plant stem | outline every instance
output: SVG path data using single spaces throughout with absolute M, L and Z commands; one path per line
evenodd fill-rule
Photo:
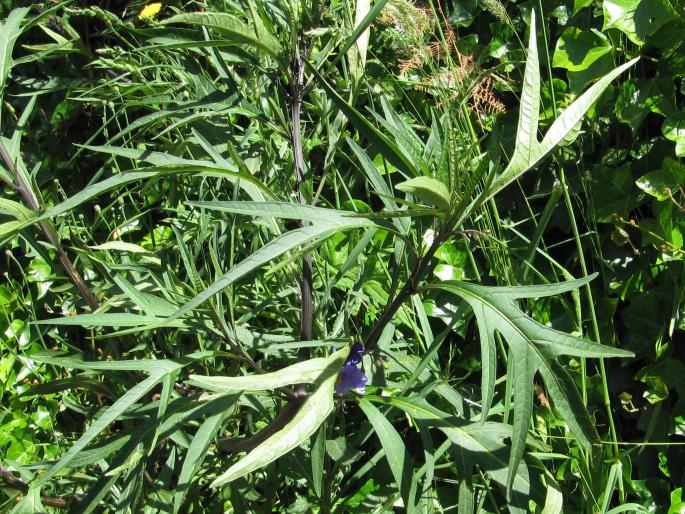
M 308 204 L 303 191 L 303 185 L 305 180 L 303 148 L 301 130 L 301 110 L 304 91 L 304 63 L 297 52 L 293 60 L 293 80 L 291 89 L 292 103 L 291 107 L 292 139 L 294 158 L 294 164 L 296 176 L 296 190 L 299 203 L 303 205 Z M 300 341 L 308 341 L 312 339 L 313 325 L 312 258 L 311 252 L 305 252 L 302 261 L 302 277 L 300 282 L 301 300 Z M 299 354 L 302 361 L 310 357 L 308 348 L 302 348 Z M 307 227 L 311 222 L 301 219 L 298 223 L 300 227 Z
M 439 231 L 435 236 L 430 248 L 419 259 L 413 272 L 408 278 L 405 284 L 390 304 L 388 304 L 375 324 L 372 329 L 364 344 L 366 352 L 370 352 L 377 344 L 385 327 L 390 323 L 401 306 L 410 296 L 416 292 L 418 284 L 423 277 L 430 261 L 437 250 L 443 242 L 447 239 L 448 233 L 445 231 Z
M 617 460 L 619 456 L 618 440 L 615 425 L 611 408 L 607 377 L 603 358 L 598 359 L 602 384 L 603 400 L 609 423 L 614 456 Z M 581 269 L 584 277 L 588 276 L 588 271 L 573 210 L 564 173 L 562 168 L 561 175 L 561 181 L 564 192 L 570 220 L 578 253 Z M 598 342 L 600 337 L 599 331 L 598 321 L 595 309 L 595 303 L 590 285 L 586 284 L 584 288 L 587 296 L 588 306 L 591 317 L 593 332 L 593 339 Z M 584 390 L 584 400 L 587 396 Z
M 0 466 L 0 475 L 6 487 L 14 489 L 18 491 L 23 495 L 29 494 L 29 486 L 22 480 L 14 476 L 14 474 L 4 467 Z M 53 497 L 41 494 L 41 502 L 46 506 L 53 507 L 59 509 L 70 509 L 73 502 L 78 502 L 82 499 L 78 494 L 68 500 L 61 498 Z
M 306 396 L 298 396 L 300 397 L 291 398 L 268 425 L 258 432 L 250 437 L 234 438 L 223 438 L 219 440 L 219 449 L 224 452 L 231 453 L 249 452 L 277 432 L 283 429 L 288 422 L 294 417 L 304 402 Z
M 95 296 L 88 287 L 59 242 L 56 232 L 50 221 L 38 222 L 41 229 L 50 243 L 55 249 L 58 257 L 64 269 L 82 297 L 93 311 L 97 310 L 100 306 Z M 11 175 L 15 176 L 15 187 L 31 210 L 38 213 L 40 210 L 40 206 L 37 198 L 24 178 L 15 165 L 13 160 L 10 155 L 3 142 L 0 140 L 0 154 Z M 121 355 L 122 349 L 118 340 L 112 338 L 111 343 L 112 349 L 118 359 Z

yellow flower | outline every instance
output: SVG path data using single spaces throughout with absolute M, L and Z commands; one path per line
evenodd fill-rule
M 162 7 L 162 2 L 155 2 L 147 5 L 142 9 L 138 17 L 139 19 L 148 18 L 154 18 L 160 11 Z

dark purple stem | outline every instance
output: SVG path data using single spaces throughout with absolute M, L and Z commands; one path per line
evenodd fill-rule
M 308 203 L 303 192 L 303 185 L 305 181 L 303 147 L 301 129 L 301 112 L 304 90 L 304 62 L 297 54 L 293 61 L 293 80 L 291 88 L 291 97 L 292 103 L 291 108 L 292 138 L 294 157 L 294 164 L 296 176 L 296 190 L 299 203 L 304 205 Z M 301 301 L 300 340 L 305 342 L 313 339 L 313 302 L 312 279 L 312 252 L 305 252 L 302 261 L 302 275 L 300 283 Z M 302 348 L 299 354 L 300 360 L 305 360 L 309 358 L 309 352 L 308 348 Z M 310 225 L 309 221 L 301 220 L 298 223 L 301 228 Z
M 50 222 L 40 222 L 39 225 L 49 242 L 55 249 L 58 257 L 67 274 L 80 293 L 82 297 L 93 311 L 97 310 L 100 306 L 95 296 L 88 287 L 59 242 Z M 0 140 L 0 155 L 11 174 L 15 180 L 14 187 L 19 192 L 30 209 L 36 212 L 40 211 L 40 206 L 37 198 L 16 168 L 15 164 L 4 144 Z M 118 340 L 112 338 L 111 345 L 116 356 L 120 357 L 122 349 Z

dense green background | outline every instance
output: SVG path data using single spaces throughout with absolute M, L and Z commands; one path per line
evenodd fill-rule
M 390 0 L 372 23 L 366 61 L 335 51 L 355 27 L 355 2 L 322 4 L 320 24 L 312 26 L 319 5 L 261 2 L 250 4 L 285 49 L 303 29 L 314 50 L 309 56 L 338 94 L 396 145 L 420 153 L 432 175 L 443 147 L 454 146 L 449 169 L 464 169 L 463 181 L 485 169 L 501 170 L 514 146 L 531 8 L 536 10 L 542 83 L 541 133 L 592 83 L 635 56 L 641 60 L 614 82 L 550 157 L 473 213 L 432 258 L 429 281 L 454 279 L 495 286 L 555 283 L 599 273 L 589 287 L 565 296 L 526 300 L 520 307 L 544 325 L 634 352 L 634 359 L 565 359 L 560 361 L 576 383 L 603 443 L 592 455 L 581 448 L 539 378 L 534 381 L 535 401 L 525 462 L 534 486 L 528 503 L 513 499 L 512 510 L 546 512 L 644 512 L 677 513 L 685 506 L 685 350 L 683 339 L 685 184 L 685 3 L 681 0 L 540 1 L 532 2 L 462 1 L 430 6 Z M 198 208 L 188 202 L 250 199 L 246 189 L 213 173 L 224 165 L 256 178 L 276 200 L 296 202 L 289 114 L 288 67 L 248 44 L 220 45 L 220 31 L 158 22 L 180 12 L 229 12 L 244 20 L 248 2 L 165 2 L 156 19 L 139 19 L 142 2 L 106 1 L 95 7 L 78 2 L 32 4 L 13 53 L 14 63 L 2 93 L 0 136 L 21 135 L 21 154 L 43 209 L 57 205 L 91 185 L 133 169 L 167 167 L 165 175 L 117 186 L 53 218 L 62 244 L 102 305 L 102 312 L 167 316 L 275 236 L 269 220 Z M 260 471 L 217 490 L 207 486 L 236 460 L 222 451 L 219 438 L 249 435 L 264 427 L 284 403 L 279 396 L 243 396 L 183 422 L 151 447 L 147 435 L 136 442 L 135 429 L 152 422 L 163 391 L 157 386 L 100 435 L 97 444 L 77 457 L 82 462 L 16 501 L 20 488 L 2 487 L 2 511 L 37 512 L 40 494 L 69 501 L 74 495 L 99 512 L 172 512 L 175 500 L 182 512 L 392 512 L 408 496 L 389 461 L 420 470 L 424 493 L 435 512 L 470 508 L 485 512 L 505 512 L 510 502 L 486 468 L 462 466 L 460 451 L 438 451 L 446 436 L 378 403 L 343 400 L 310 442 Z M 142 373 L 82 370 L 31 357 L 48 349 L 83 354 L 86 360 L 117 358 L 111 331 L 130 328 L 119 319 L 102 317 L 95 323 L 31 323 L 90 311 L 36 225 L 15 232 L 9 224 L 21 216 L 11 204 L 1 204 L 2 278 L 0 289 L 0 464 L 28 484 L 51 466 L 111 404 L 145 378 Z M 173 327 L 117 335 L 126 359 L 174 359 L 199 350 L 217 352 L 171 376 L 173 407 L 185 413 L 200 396 L 187 375 L 240 375 L 250 371 L 226 340 L 236 340 L 261 367 L 272 372 L 296 362 L 300 311 L 298 259 L 275 261 L 232 286 Z M 478 326 L 464 300 L 432 289 L 406 302 L 379 345 L 387 354 L 365 356 L 371 396 L 422 398 L 460 420 L 479 420 L 482 359 Z M 339 232 L 314 249 L 315 339 L 330 341 L 313 353 L 324 357 L 336 338 L 365 340 L 382 311 L 410 275 L 418 259 L 385 230 Z M 389 208 L 388 198 L 373 188 L 359 154 L 367 155 L 392 187 L 404 179 L 388 154 L 385 162 L 366 131 L 344 117 L 330 93 L 306 71 L 315 86 L 304 99 L 302 119 L 306 168 L 305 197 L 321 206 L 365 213 Z M 505 345 L 498 337 L 497 385 L 491 420 L 511 423 Z M 204 427 L 207 446 L 190 449 L 206 457 L 190 474 L 185 498 L 174 497 L 189 447 Z M 436 220 L 426 215 L 414 218 L 407 245 L 417 250 Z M 408 455 L 382 458 L 394 434 L 400 434 Z M 437 353 L 423 373 L 416 368 L 436 340 Z M 25 2 L 1 0 L 0 20 Z M 3 199 L 23 202 L 15 190 L 4 186 Z M 295 229 L 295 220 L 281 220 L 276 231 Z M 472 490 L 475 506 L 466 505 L 467 489 Z M 455 310 L 454 329 L 443 332 Z M 213 164 L 197 173 L 197 161 Z M 398 200 L 413 200 L 395 189 Z M 419 143 L 406 137 L 409 126 Z

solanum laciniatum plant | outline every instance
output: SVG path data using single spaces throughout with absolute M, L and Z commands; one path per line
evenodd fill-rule
M 96 512 L 680 512 L 683 375 L 679 338 L 682 291 L 683 78 L 682 7 L 664 1 L 545 3 L 456 2 L 415 4 L 407 0 L 320 2 L 45 2 L 28 5 L 5 0 L 0 9 L 0 175 L 2 186 L 0 237 L 6 250 L 0 299 L 3 315 L 0 459 L 4 510 Z

